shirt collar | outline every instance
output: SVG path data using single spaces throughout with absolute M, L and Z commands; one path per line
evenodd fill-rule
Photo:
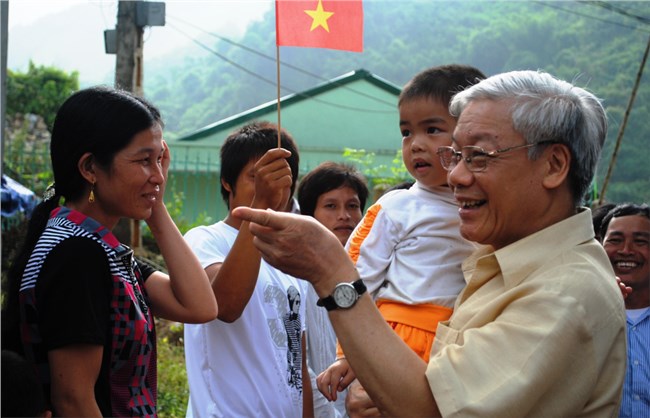
M 510 288 L 518 285 L 521 281 L 550 260 L 557 258 L 563 253 L 579 244 L 592 240 L 594 236 L 591 212 L 588 208 L 580 208 L 578 213 L 496 251 L 490 246 L 484 246 L 475 251 L 463 264 L 463 271 L 467 282 L 479 264 L 482 270 L 492 270 L 499 269 L 503 276 L 504 284 Z
M 131 251 L 131 249 L 119 241 L 112 233 L 109 229 L 92 218 L 80 212 L 65 206 L 60 206 L 52 211 L 50 215 L 50 219 L 57 218 L 65 219 L 73 223 L 89 233 L 95 236 L 111 249 L 118 258 L 123 256 Z

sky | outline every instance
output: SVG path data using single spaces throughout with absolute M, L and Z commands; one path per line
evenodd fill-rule
M 104 43 L 104 30 L 115 29 L 118 0 L 9 0 L 7 68 L 16 71 L 26 71 L 30 59 L 37 65 L 52 65 L 67 71 L 78 70 L 81 86 L 102 83 L 112 83 L 115 64 L 115 55 L 105 54 Z M 236 39 L 242 35 L 250 24 L 260 19 L 273 5 L 273 0 L 165 0 L 166 26 L 145 28 L 144 43 L 145 72 L 148 61 L 180 53 L 205 54 L 203 50 L 190 41 L 191 37 L 206 36 L 205 31 Z

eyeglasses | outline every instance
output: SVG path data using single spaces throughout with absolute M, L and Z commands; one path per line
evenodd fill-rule
M 499 154 L 502 154 L 513 150 L 529 148 L 535 146 L 558 142 L 549 140 L 547 141 L 542 141 L 532 144 L 519 145 L 489 152 L 480 147 L 474 146 L 465 146 L 460 151 L 456 151 L 453 147 L 447 146 L 439 147 L 437 151 L 442 166 L 445 170 L 450 171 L 463 159 L 467 168 L 472 172 L 483 172 L 487 167 L 489 158 L 497 158 Z

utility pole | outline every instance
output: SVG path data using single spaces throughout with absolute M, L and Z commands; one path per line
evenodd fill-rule
M 115 87 L 131 92 L 139 96 L 143 95 L 142 75 L 143 55 L 143 27 L 139 27 L 136 23 L 136 12 L 137 4 L 141 1 L 129 1 L 119 0 L 118 7 L 116 34 L 116 58 Z M 120 219 L 113 232 L 121 242 L 127 242 L 137 254 L 142 246 L 142 238 L 140 232 L 140 220 L 126 219 Z
M 132 92 L 140 96 L 143 94 L 142 78 L 143 50 L 143 27 L 136 24 L 136 9 L 139 1 L 128 1 L 120 0 L 118 4 L 117 27 L 116 63 L 115 82 L 116 87 Z
M 650 50 L 650 38 L 649 36 L 648 41 L 636 78 L 625 112 L 617 137 L 615 146 L 600 194 L 598 202 L 598 206 L 602 205 L 605 200 L 605 195 L 609 181 L 613 171 L 622 139 L 626 128 L 627 122 L 635 100 L 638 89 L 648 57 Z
M 8 39 L 8 20 L 9 2 L 0 0 L 0 138 L 1 148 L 0 155 L 4 158 L 5 134 L 6 97 L 7 78 L 6 78 Z M 4 173 L 4 159 L 2 158 L 0 163 L 1 165 L 0 172 Z

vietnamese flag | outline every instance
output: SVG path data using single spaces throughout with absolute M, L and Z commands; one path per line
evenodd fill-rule
M 292 46 L 335 49 L 357 52 L 363 52 L 363 11 L 362 0 L 276 0 L 276 45 L 281 46 Z

